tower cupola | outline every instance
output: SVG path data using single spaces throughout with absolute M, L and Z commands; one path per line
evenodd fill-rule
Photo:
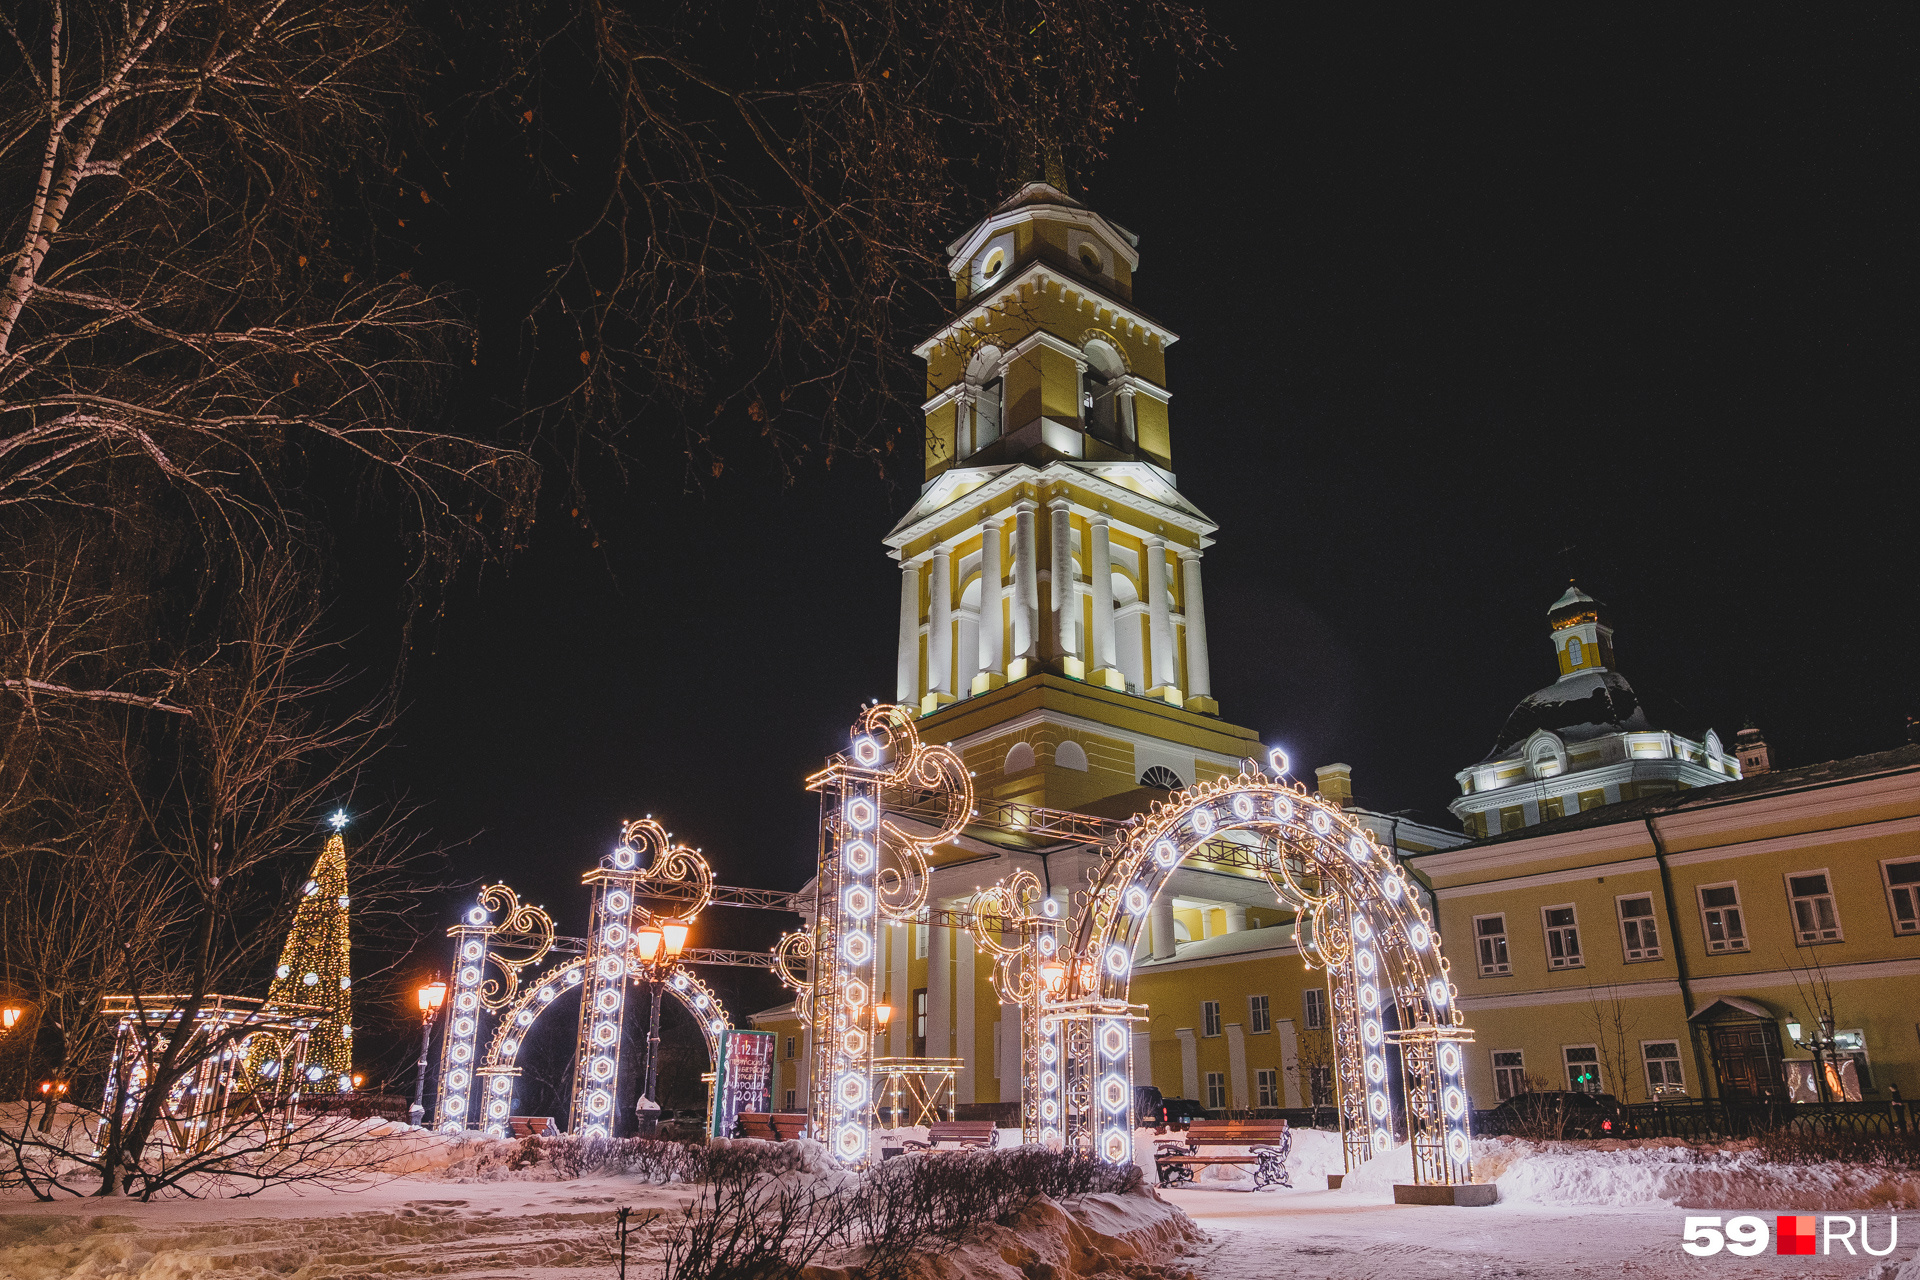
M 1601 604 L 1570 583 L 1568 589 L 1550 608 L 1548 613 L 1552 641 L 1556 649 L 1560 674 L 1564 676 L 1578 672 L 1614 669 L 1612 630 L 1601 618 Z

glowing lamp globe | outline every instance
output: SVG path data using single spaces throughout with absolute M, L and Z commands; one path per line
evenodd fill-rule
M 683 952 L 690 930 L 689 924 L 675 923 L 662 923 L 661 930 L 668 957 L 677 957 Z
M 0 1023 L 4 1024 L 4 1030 L 11 1030 L 22 1016 L 23 1010 L 17 1007 L 8 1007 L 0 1011 Z
M 893 1011 L 890 1005 L 882 1003 L 873 1006 L 873 1014 L 877 1025 L 882 1029 L 888 1026 Z
M 1049 994 L 1057 995 L 1064 989 L 1067 972 L 1067 968 L 1063 961 L 1054 958 L 1040 965 L 1040 974 L 1044 988 Z
M 437 1011 L 445 1001 L 448 985 L 442 981 L 436 981 L 418 988 L 417 994 L 419 1005 L 422 1011 L 429 1014 Z
M 642 961 L 648 963 L 652 962 L 661 949 L 664 939 L 662 930 L 655 926 L 644 926 L 634 930 L 633 935 L 634 944 Z
M 1802 1032 L 1802 1024 L 1795 1018 L 1790 1017 L 1786 1024 L 1787 1033 L 1791 1041 L 1799 1042 Z

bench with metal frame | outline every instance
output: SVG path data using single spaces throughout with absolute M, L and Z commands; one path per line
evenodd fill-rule
M 1156 1144 L 1156 1165 L 1162 1185 L 1171 1186 L 1193 1183 L 1196 1168 L 1212 1165 L 1250 1165 L 1257 1190 L 1270 1185 L 1292 1187 L 1284 1162 L 1291 1150 L 1291 1133 L 1285 1120 L 1194 1120 L 1186 1132 L 1185 1141 L 1163 1140 Z M 1244 1154 L 1201 1155 L 1201 1147 L 1244 1146 L 1249 1150 Z
M 932 1150 L 944 1142 L 953 1142 L 965 1148 L 992 1148 L 998 1144 L 999 1132 L 996 1122 L 991 1120 L 975 1121 L 937 1121 L 928 1126 L 927 1140 L 907 1139 L 901 1144 L 909 1150 Z

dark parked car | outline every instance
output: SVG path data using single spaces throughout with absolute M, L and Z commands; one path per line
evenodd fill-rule
M 1625 1110 L 1616 1098 L 1608 1094 L 1564 1091 L 1518 1093 L 1492 1110 L 1488 1132 L 1532 1138 L 1583 1138 L 1626 1137 L 1628 1128 Z
M 1195 1099 L 1172 1098 L 1161 1101 L 1160 1119 L 1157 1123 L 1142 1116 L 1142 1123 L 1163 1125 L 1170 1128 L 1185 1128 L 1193 1119 L 1203 1119 L 1207 1117 L 1207 1109 Z

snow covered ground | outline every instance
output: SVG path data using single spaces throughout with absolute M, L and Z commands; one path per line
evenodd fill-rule
M 1907 1229 L 1893 1258 L 1912 1259 L 1920 1242 L 1920 1177 L 1883 1177 L 1850 1166 L 1772 1167 L 1742 1144 L 1621 1143 L 1537 1144 L 1497 1138 L 1476 1143 L 1476 1168 L 1500 1188 L 1501 1203 L 1474 1210 L 1393 1205 L 1391 1184 L 1411 1179 L 1406 1151 L 1369 1163 L 1338 1191 L 1326 1191 L 1325 1175 L 1342 1167 L 1336 1135 L 1299 1131 L 1289 1165 L 1296 1187 L 1247 1193 L 1223 1170 L 1197 1188 L 1169 1189 L 1160 1195 L 1192 1216 L 1205 1239 L 1140 1197 L 1088 1197 L 1064 1210 L 1042 1203 L 1016 1222 L 929 1261 L 926 1280 L 1095 1274 L 1176 1277 L 1189 1270 L 1203 1280 L 1441 1277 L 1748 1277 L 1860 1280 L 1881 1269 L 1864 1255 L 1695 1259 L 1679 1248 L 1688 1213 L 1755 1214 L 1850 1212 L 1872 1216 L 1874 1241 L 1883 1242 L 1887 1214 L 1899 1211 Z M 505 1145 L 394 1131 L 410 1173 L 348 1191 L 280 1187 L 243 1200 L 103 1201 L 63 1199 L 47 1205 L 0 1192 L 0 1279 L 144 1280 L 385 1277 L 609 1277 L 615 1207 L 636 1206 L 633 1276 L 651 1278 L 671 1217 L 692 1200 L 692 1189 L 611 1176 L 562 1182 L 505 1170 Z M 1920 1280 L 1917 1261 L 1900 1280 Z

